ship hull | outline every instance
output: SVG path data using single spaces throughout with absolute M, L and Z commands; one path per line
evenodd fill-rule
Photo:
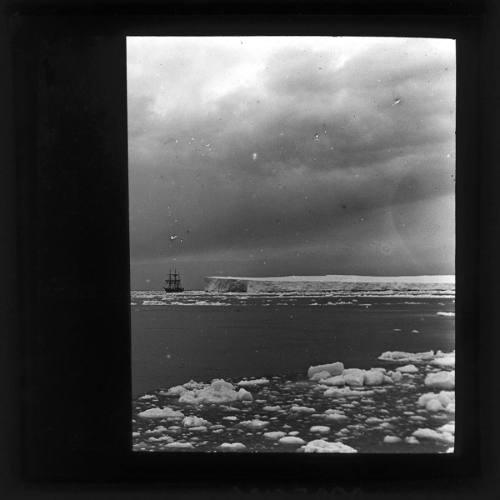
M 184 289 L 182 288 L 174 289 L 170 289 L 164 288 L 165 292 L 168 293 L 179 293 L 184 291 Z

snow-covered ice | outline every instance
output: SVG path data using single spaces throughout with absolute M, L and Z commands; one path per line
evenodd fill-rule
M 310 428 L 310 432 L 316 433 L 325 434 L 330 432 L 330 427 L 326 426 L 316 425 L 317 426 L 313 426 Z
M 142 418 L 157 419 L 180 419 L 184 417 L 184 415 L 181 411 L 177 411 L 172 409 L 168 407 L 158 408 L 160 407 L 154 407 L 156 408 L 151 408 L 139 413 L 138 416 Z
M 342 374 L 344 370 L 344 366 L 342 362 L 336 362 L 332 363 L 313 366 L 309 367 L 308 372 L 308 377 L 311 378 L 315 373 L 324 372 L 328 372 L 330 376 L 334 376 Z
M 237 451 L 246 450 L 246 446 L 242 443 L 238 442 L 231 443 L 223 442 L 218 448 L 222 451 Z
M 242 380 L 235 384 L 241 387 L 249 387 L 260 386 L 269 384 L 269 380 L 266 378 L 258 378 L 260 379 Z
M 298 437 L 294 436 L 285 436 L 281 438 L 277 441 L 281 444 L 288 445 L 296 445 L 298 446 L 306 443 L 304 440 Z
M 263 421 L 258 419 L 254 419 L 252 420 L 243 421 L 238 425 L 251 429 L 261 429 L 269 425 L 269 421 Z
M 263 435 L 265 438 L 273 440 L 277 440 L 285 436 L 286 434 L 285 432 L 281 431 L 272 431 L 268 432 L 265 432 Z
M 406 365 L 399 367 L 397 367 L 396 370 L 397 371 L 401 373 L 417 373 L 419 370 L 415 365 L 411 364 L 407 365 Z
M 455 371 L 441 371 L 436 373 L 429 373 L 424 380 L 424 384 L 428 387 L 436 389 L 450 390 L 455 388 Z
M 325 440 L 319 439 L 308 442 L 305 446 L 301 447 L 303 451 L 307 453 L 357 453 L 357 450 L 349 446 L 339 442 L 329 442 Z

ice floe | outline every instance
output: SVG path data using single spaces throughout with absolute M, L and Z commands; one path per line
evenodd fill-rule
M 424 381 L 425 386 L 437 389 L 450 390 L 455 388 L 455 371 L 441 371 L 436 373 L 429 373 L 426 377 Z
M 420 443 L 418 439 L 414 436 L 409 436 L 405 437 L 404 441 L 409 444 L 418 444 Z
M 325 378 L 320 380 L 321 384 L 329 385 L 334 386 L 344 386 L 345 384 L 345 380 L 343 375 L 337 375 L 337 376 Z M 315 380 L 314 378 L 315 376 L 310 380 Z M 319 372 L 322 373 L 324 372 Z
M 417 353 L 413 353 L 401 351 L 387 351 L 381 354 L 377 359 L 385 361 L 404 362 L 420 362 L 420 363 L 432 360 L 434 357 L 434 351 L 430 351 Z
M 341 375 L 344 370 L 344 366 L 342 362 L 334 362 L 334 363 L 319 365 L 309 367 L 308 372 L 308 377 L 311 378 L 315 373 L 322 372 L 327 372 L 331 376 Z
M 182 425 L 185 427 L 196 427 L 210 425 L 210 422 L 202 418 L 195 416 L 186 416 L 182 421 Z
M 261 429 L 269 425 L 269 422 L 260 420 L 258 419 L 254 419 L 252 420 L 243 421 L 238 425 L 240 425 L 247 428 L 256 430 Z
M 261 386 L 269 384 L 269 380 L 265 378 L 261 378 L 257 379 L 252 379 L 248 380 L 244 379 L 238 382 L 236 385 L 242 387 L 250 387 Z
M 325 434 L 330 432 L 330 427 L 326 426 L 316 425 L 317 426 L 313 426 L 310 428 L 310 432 L 315 433 Z
M 325 440 L 320 439 L 309 442 L 301 448 L 304 452 L 309 453 L 357 453 L 357 450 L 349 446 L 339 442 L 329 442 Z
M 275 440 L 277 440 L 285 436 L 286 434 L 285 432 L 281 431 L 269 431 L 271 432 L 267 432 L 263 433 L 263 436 L 268 439 Z
M 303 413 L 314 413 L 316 410 L 313 408 L 302 406 L 295 405 L 290 408 L 291 413 L 292 412 Z
M 239 451 L 246 450 L 246 446 L 242 443 L 238 442 L 231 443 L 223 442 L 218 448 L 222 451 Z
M 281 438 L 277 441 L 281 444 L 288 445 L 295 445 L 297 446 L 305 444 L 304 440 L 298 437 L 294 436 L 285 436 Z
M 385 435 L 383 441 L 385 443 L 392 444 L 401 442 L 402 441 L 401 438 L 398 437 L 393 435 Z
M 325 420 L 336 422 L 341 423 L 339 422 L 344 422 L 348 420 L 348 418 L 344 413 L 340 412 L 337 410 L 329 410 L 331 409 L 324 411 L 324 416 Z
M 180 411 L 174 410 L 168 407 L 158 408 L 160 407 L 154 407 L 156 408 L 151 408 L 139 413 L 138 416 L 142 418 L 155 419 L 180 419 L 184 417 L 184 414 Z
M 450 432 L 444 432 L 428 428 L 420 428 L 414 431 L 412 435 L 418 439 L 425 439 L 447 443 L 452 444 L 454 443 L 454 435 Z
M 436 366 L 440 368 L 455 368 L 455 352 L 445 353 L 438 351 L 435 358 L 429 364 L 433 366 Z
M 183 442 L 175 442 L 175 441 L 165 445 L 166 448 L 170 448 L 187 449 L 192 449 L 194 448 L 192 444 L 191 443 Z
M 344 388 L 339 388 L 333 387 L 326 390 L 323 394 L 324 396 L 336 398 L 348 397 L 349 398 L 364 397 L 375 394 L 375 391 L 371 390 L 353 390 L 348 387 Z
M 455 313 L 453 312 L 444 312 L 440 311 L 435 314 L 442 316 L 454 317 L 455 315 Z
M 411 364 L 407 365 L 406 365 L 399 367 L 396 368 L 396 371 L 402 373 L 417 373 L 419 370 L 415 365 Z
M 385 379 L 384 374 L 381 370 L 372 369 L 370 370 L 365 370 L 363 376 L 363 384 L 367 386 L 377 386 L 383 384 Z
M 238 401 L 250 401 L 253 399 L 251 393 L 242 388 L 240 388 L 237 392 L 234 385 L 221 379 L 214 379 L 210 385 L 206 385 L 202 388 L 197 388 L 180 393 L 179 403 L 194 404 L 208 403 L 217 404 Z
M 282 409 L 281 406 L 277 405 L 273 406 L 271 405 L 267 405 L 262 408 L 263 411 L 274 412 L 280 411 Z

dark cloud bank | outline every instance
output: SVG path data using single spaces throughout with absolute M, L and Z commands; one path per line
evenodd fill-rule
M 344 38 L 270 43 L 255 39 L 128 39 L 130 220 L 132 288 L 159 288 L 170 264 L 177 264 L 189 288 L 202 288 L 205 274 L 269 276 L 288 274 L 452 274 L 454 270 L 455 78 L 454 42 L 410 39 L 366 39 L 350 46 Z

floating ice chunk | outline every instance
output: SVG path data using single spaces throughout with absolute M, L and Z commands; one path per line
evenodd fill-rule
M 398 437 L 393 435 L 386 435 L 383 440 L 384 443 L 392 444 L 394 443 L 398 443 L 402 441 L 401 438 Z
M 181 442 L 172 442 L 165 445 L 165 448 L 171 448 L 188 449 L 192 449 L 194 448 L 192 444 L 191 443 Z
M 315 372 L 310 378 L 310 380 L 315 381 L 319 381 L 323 379 L 327 379 L 327 378 L 331 377 L 330 372 L 329 372 L 325 370 L 321 370 L 323 371 Z
M 437 412 L 443 410 L 444 410 L 444 408 L 438 398 L 435 398 L 428 400 L 425 406 L 426 409 L 431 412 Z
M 389 422 L 382 422 L 378 427 L 382 429 L 393 429 L 395 428 L 394 425 Z
M 238 451 L 245 450 L 246 446 L 242 443 L 238 442 L 230 443 L 226 443 L 226 442 L 221 444 L 218 448 L 222 451 Z
M 453 444 L 454 442 L 454 437 L 452 433 L 446 432 L 440 432 L 432 429 L 426 428 L 420 428 L 413 432 L 413 436 L 419 439 L 426 439 L 448 443 Z
M 205 387 L 206 384 L 201 383 L 203 382 L 198 382 L 192 379 L 184 384 L 183 383 L 183 387 L 190 390 L 196 389 L 200 389 L 204 387 Z
M 406 365 L 399 367 L 396 368 L 396 371 L 402 373 L 417 373 L 419 370 L 415 365 L 411 364 L 407 365 Z
M 396 383 L 401 381 L 402 379 L 402 373 L 397 371 L 393 371 L 395 372 L 388 372 L 391 379 L 393 383 Z
M 172 408 L 166 407 L 161 408 L 156 407 L 155 408 L 151 408 L 142 412 L 138 414 L 139 417 L 144 418 L 155 419 L 159 418 L 159 419 L 163 418 L 172 419 L 180 419 L 184 417 L 184 414 L 180 411 L 173 410 Z
M 327 410 L 323 413 L 325 413 L 325 419 L 329 421 L 338 422 L 344 422 L 348 420 L 348 417 L 344 414 L 340 412 L 333 410 Z
M 203 425 L 201 426 L 197 426 L 189 427 L 190 432 L 191 431 L 198 432 L 203 432 L 207 431 L 207 427 Z
M 264 410 L 262 411 L 266 411 L 273 412 L 278 411 L 282 409 L 281 406 L 278 405 L 274 406 L 267 405 L 262 408 Z
M 226 416 L 222 417 L 223 419 L 224 420 L 232 421 L 236 421 L 238 420 L 236 416 Z
M 313 413 L 316 411 L 315 409 L 310 407 L 300 406 L 295 405 L 290 408 L 290 411 L 300 413 Z
M 384 361 L 401 362 L 424 362 L 432 360 L 434 357 L 434 353 L 431 349 L 431 351 L 417 353 L 413 353 L 398 351 L 387 351 L 382 354 L 377 358 Z
M 232 384 L 221 379 L 214 379 L 210 385 L 203 385 L 202 388 L 197 388 L 185 392 L 180 396 L 179 401 L 181 403 L 193 404 L 208 403 L 217 404 L 231 402 L 239 400 L 252 400 L 251 395 L 249 392 L 242 388 L 237 392 Z
M 441 353 L 439 350 L 436 358 L 431 361 L 430 365 L 439 367 L 440 368 L 455 368 L 455 352 L 445 353 Z
M 445 424 L 437 429 L 440 432 L 446 432 L 451 434 L 455 434 L 455 424 L 454 422 L 450 422 L 446 424 Z
M 313 426 L 310 428 L 310 432 L 316 433 L 325 434 L 330 432 L 330 427 L 326 426 L 322 426 L 318 425 L 320 426 Z
M 242 388 L 241 387 L 237 394 L 237 399 L 241 401 L 251 401 L 254 399 L 253 398 L 252 394 L 248 391 Z
M 147 394 L 142 396 L 138 399 L 141 400 L 145 400 L 156 399 L 156 396 Z
M 382 385 L 384 382 L 384 373 L 379 370 L 371 369 L 369 370 L 364 372 L 364 377 L 363 381 L 364 385 L 369 386 L 373 386 Z
M 329 442 L 322 439 L 318 439 L 309 442 L 301 448 L 304 452 L 309 453 L 357 453 L 357 450 L 349 446 L 339 442 Z
M 148 441 L 151 442 L 173 442 L 173 438 L 169 437 L 171 436 L 164 435 L 159 437 L 152 436 L 148 438 Z
M 344 369 L 344 366 L 342 362 L 335 362 L 333 363 L 320 365 L 312 366 L 308 369 L 308 378 L 312 378 L 313 375 L 318 372 L 324 371 L 328 372 L 332 376 L 341 375 Z
M 252 387 L 261 386 L 269 384 L 269 380 L 265 378 L 260 378 L 258 379 L 246 380 L 242 380 L 235 385 L 237 385 L 241 387 Z
M 140 436 L 140 433 L 138 432 L 132 432 L 132 437 L 136 437 Z
M 254 420 L 241 421 L 239 425 L 243 426 L 250 429 L 255 429 L 255 430 L 264 428 L 265 426 L 269 425 L 269 422 L 260 420 L 258 419 L 252 419 Z
M 343 376 L 339 375 L 337 376 L 321 379 L 321 383 L 326 385 L 337 386 L 344 386 L 345 384 L 345 380 Z M 315 374 L 311 380 L 314 380 L 314 377 L 319 374 Z M 319 372 L 322 373 L 324 372 Z
M 409 420 L 417 422 L 423 422 L 427 420 L 426 418 L 418 415 L 414 415 L 409 417 Z
M 324 396 L 336 398 L 341 398 L 345 397 L 352 398 L 370 396 L 376 393 L 372 390 L 367 390 L 363 391 L 357 390 L 352 390 L 348 387 L 342 388 L 333 387 L 326 390 L 323 394 Z
M 280 438 L 278 441 L 280 444 L 289 445 L 295 445 L 297 446 L 305 444 L 304 440 L 298 437 L 294 436 L 285 436 Z
M 154 428 L 155 429 L 145 431 L 145 434 L 161 434 L 162 432 L 166 432 L 168 429 L 166 427 L 162 426 L 158 426 Z
M 272 431 L 268 432 L 265 432 L 263 435 L 265 438 L 273 440 L 277 440 L 285 436 L 286 435 L 285 432 L 279 431 Z
M 366 425 L 367 424 L 378 424 L 384 421 L 383 420 L 377 417 L 370 417 L 365 420 Z
M 346 385 L 351 386 L 363 386 L 364 380 L 364 370 L 359 369 L 355 368 L 344 370 L 343 376 Z
M 453 312 L 444 312 L 440 311 L 435 314 L 441 316 L 445 316 L 454 317 L 455 315 L 455 313 Z
M 410 333 L 420 333 L 420 331 L 416 329 L 414 329 L 410 331 L 412 332 Z
M 442 371 L 435 373 L 429 373 L 424 380 L 424 384 L 429 387 L 447 390 L 454 389 L 455 385 L 455 372 L 453 371 L 450 372 L 446 371 Z
M 446 453 L 454 453 L 454 448 L 453 446 L 448 448 L 447 447 Z
M 195 427 L 207 425 L 210 425 L 210 422 L 202 418 L 195 416 L 187 416 L 182 420 L 182 425 L 185 427 Z
M 291 431 L 287 433 L 289 434 L 287 435 L 293 436 L 297 436 L 299 433 L 299 431 Z
M 405 437 L 404 441 L 409 444 L 419 444 L 419 443 L 418 439 L 414 436 L 409 436 Z
M 179 396 L 186 392 L 189 389 L 181 385 L 177 385 L 179 386 L 174 386 L 168 389 L 166 392 L 162 391 L 161 393 L 162 395 L 173 396 Z

